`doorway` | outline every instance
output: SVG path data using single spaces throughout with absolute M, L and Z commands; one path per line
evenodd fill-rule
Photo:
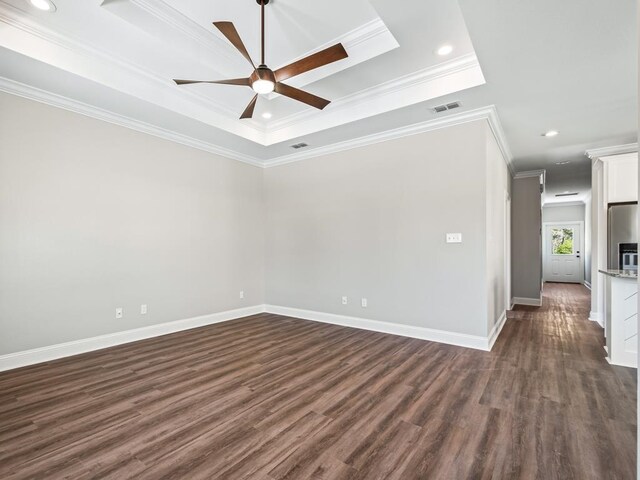
M 583 231 L 584 222 L 569 222 L 565 223 L 543 223 L 543 278 L 545 282 L 584 283 L 584 275 Z

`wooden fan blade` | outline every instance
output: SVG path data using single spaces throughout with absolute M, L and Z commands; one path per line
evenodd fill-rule
M 218 84 L 224 84 L 244 86 L 251 86 L 250 79 L 248 78 L 239 78 L 235 79 L 212 81 L 190 80 L 173 79 L 173 81 L 178 85 L 191 84 L 201 83 Z
M 220 31 L 241 54 L 250 62 L 254 69 L 256 68 L 243 43 L 235 27 L 232 22 L 225 21 L 221 22 L 213 22 L 213 25 L 217 27 Z
M 326 49 L 306 57 L 291 64 L 281 68 L 275 71 L 276 80 L 279 82 L 300 74 L 314 69 L 334 62 L 349 57 L 342 44 L 340 43 Z
M 275 83 L 275 92 L 301 102 L 322 110 L 330 103 L 330 101 L 282 83 Z
M 256 94 L 249 103 L 248 105 L 242 114 L 240 118 L 240 119 L 251 118 L 253 114 L 256 103 L 258 96 L 258 94 Z

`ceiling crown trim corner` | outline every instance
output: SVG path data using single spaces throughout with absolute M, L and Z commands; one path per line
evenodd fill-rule
M 260 159 L 229 149 L 206 142 L 119 114 L 60 95 L 43 90 L 5 78 L 0 77 L 0 91 L 8 93 L 90 117 L 184 145 L 259 167 L 264 167 Z
M 183 89 L 176 89 L 174 84 L 163 76 L 111 54 L 85 42 L 66 32 L 51 30 L 34 20 L 31 15 L 27 16 L 14 6 L 0 2 L 0 24 L 5 23 L 8 27 L 0 38 L 0 46 L 63 70 L 156 105 L 151 94 L 159 94 L 166 101 L 170 101 L 173 107 L 165 105 L 163 107 L 258 143 L 263 144 L 264 131 L 252 125 L 235 121 L 236 112 L 217 101 Z M 144 85 L 135 91 L 122 89 L 120 85 Z M 54 53 L 58 63 L 50 63 L 45 55 Z M 186 105 L 197 106 L 197 110 L 183 111 Z
M 495 137 L 508 168 L 512 171 L 510 151 L 504 135 L 496 109 L 494 105 L 449 115 L 445 117 L 377 133 L 295 154 L 287 155 L 265 160 L 200 140 L 94 106 L 5 78 L 0 77 L 0 91 L 4 92 L 77 113 L 164 139 L 258 167 L 264 168 L 277 166 L 377 143 L 479 120 L 486 119 Z
M 270 127 L 266 132 L 266 145 L 271 145 L 383 113 L 425 101 L 461 90 L 484 84 L 485 80 L 477 58 L 475 54 L 468 54 L 371 87 L 333 101 L 320 117 L 309 109 L 270 123 Z
M 487 121 L 502 153 L 505 162 L 509 170 L 513 173 L 512 158 L 495 106 L 491 105 L 486 107 L 449 115 L 443 118 L 422 122 L 341 142 L 301 152 L 266 160 L 262 163 L 266 168 L 278 166 L 365 146 L 444 128 L 484 119 Z
M 638 151 L 638 143 L 631 143 L 629 144 L 619 145 L 599 148 L 587 150 L 584 155 L 593 160 L 597 160 L 603 157 L 620 154 L 632 153 Z

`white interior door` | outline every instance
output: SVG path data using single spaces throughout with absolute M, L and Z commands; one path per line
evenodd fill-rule
M 556 282 L 584 283 L 584 260 L 582 240 L 582 224 L 578 223 L 544 224 L 543 265 L 543 275 L 545 281 Z

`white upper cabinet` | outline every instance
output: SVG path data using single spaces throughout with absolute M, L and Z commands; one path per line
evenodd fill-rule
M 606 166 L 607 199 L 607 203 L 613 203 L 638 201 L 638 152 L 616 155 L 601 158 L 604 162 Z

